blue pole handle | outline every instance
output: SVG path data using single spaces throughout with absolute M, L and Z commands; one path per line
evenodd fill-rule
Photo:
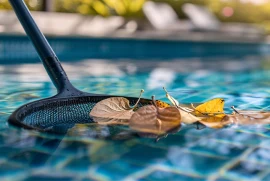
M 69 90 L 74 88 L 69 81 L 67 76 L 58 59 L 56 55 L 43 34 L 39 29 L 32 17 L 28 9 L 23 0 L 9 0 L 9 1 L 13 8 L 26 33 L 32 42 L 35 48 L 38 53 L 41 60 L 47 72 L 58 91 L 58 93 L 64 92 L 65 90 Z

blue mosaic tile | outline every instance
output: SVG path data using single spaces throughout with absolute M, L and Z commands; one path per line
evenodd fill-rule
M 98 181 L 98 179 L 85 178 L 80 179 L 82 180 L 78 180 L 81 181 Z
M 113 180 L 119 180 L 123 179 L 129 175 L 144 169 L 145 168 L 144 165 L 141 165 L 137 163 L 133 163 L 121 160 L 115 160 L 110 162 L 102 164 L 101 164 L 97 167 L 96 172 L 99 175 L 101 175 L 109 180 L 115 181 Z
M 170 148 L 167 155 L 167 160 L 163 163 L 173 169 L 179 170 L 179 171 L 192 174 L 195 174 L 207 176 L 207 175 L 215 173 L 216 171 L 229 161 L 229 159 L 224 159 L 226 158 L 216 156 L 214 157 L 205 155 L 190 153 L 180 148 L 179 148 L 173 147 L 175 148 Z
M 269 181 L 270 179 L 270 174 L 269 172 L 266 176 L 261 179 L 261 181 Z
M 268 166 L 260 164 L 256 164 L 252 162 L 242 161 L 238 163 L 226 172 L 225 175 L 227 175 L 232 178 L 242 180 L 240 179 L 255 180 L 260 180 L 260 178 L 259 176 L 264 172 L 268 170 Z
M 270 138 L 260 136 L 260 135 L 249 133 L 240 132 L 236 130 L 230 128 L 224 129 L 223 129 L 216 132 L 210 137 L 220 140 L 226 141 L 232 143 L 238 144 L 242 144 L 248 146 L 255 146 L 259 145 L 264 141 L 268 140 Z
M 97 164 L 107 162 L 115 159 L 118 158 L 134 149 L 133 147 L 137 145 L 138 143 L 138 141 L 134 140 L 130 140 L 128 141 L 114 141 L 108 142 L 99 146 L 99 144 L 96 145 L 96 147 L 93 147 L 93 151 L 90 152 L 90 155 L 88 154 L 93 164 Z M 91 150 L 90 148 L 89 150 Z
M 220 178 L 215 179 L 215 181 L 232 181 L 232 180 L 225 178 L 220 177 Z
M 12 163 L 11 163 L 3 162 L 5 163 L 0 163 L 0 177 L 5 176 L 10 176 L 22 173 L 26 171 L 27 171 L 28 168 L 24 166 Z
M 0 158 L 7 158 L 14 154 L 15 154 L 20 151 L 19 149 L 12 147 L 5 146 L 1 146 L 0 149 Z
M 29 150 L 31 151 L 26 151 L 20 152 L 9 157 L 9 160 L 14 162 L 23 164 L 35 167 L 39 166 L 43 166 L 47 161 L 50 157 L 52 155 L 47 153 L 36 151 L 35 151 Z
M 42 174 L 38 175 L 32 175 L 22 181 L 71 181 L 75 180 L 75 178 L 71 176 L 67 176 L 59 174 L 60 175 L 53 176 L 55 175 L 50 175 L 48 172 L 46 175 Z
M 0 135 L 0 147 L 3 146 L 4 146 L 4 136 L 1 135 L 1 132 Z M 0 129 L 0 131 L 1 131 L 1 130 Z
M 66 152 L 64 153 L 69 154 L 84 155 L 88 153 L 88 147 L 92 145 L 89 145 L 85 143 L 77 141 L 64 141 L 62 142 L 61 143 L 57 149 L 61 149 L 61 152 Z
M 139 179 L 141 181 L 166 181 L 164 180 L 173 181 L 204 181 L 205 179 L 206 178 L 201 178 L 183 175 L 177 174 L 172 172 L 168 172 L 159 170 L 157 170 L 144 177 Z
M 153 145 L 151 146 L 166 148 L 172 146 L 177 146 L 181 147 L 194 142 L 198 140 L 199 138 L 200 137 L 196 137 L 180 134 L 169 134 L 167 137 L 159 139 L 156 143 L 155 139 L 150 139 L 144 138 L 146 139 L 141 139 L 140 142 L 141 142 L 148 145 Z
M 91 166 L 92 162 L 91 164 L 91 158 L 87 156 L 84 156 L 80 158 L 76 158 L 76 157 L 69 161 L 64 167 L 64 169 L 69 170 L 73 172 L 83 172 L 87 173 L 87 172 Z
M 55 152 L 55 150 L 57 150 L 61 143 L 64 142 L 64 141 L 60 139 L 55 139 L 57 138 L 53 139 L 39 138 L 37 138 L 36 141 L 36 146 L 34 147 L 37 147 L 41 150 L 45 150 L 49 152 Z
M 189 146 L 189 150 L 193 152 L 205 154 L 215 156 L 227 157 L 228 158 L 233 159 L 233 158 L 238 156 L 245 151 L 248 147 L 243 145 L 236 144 L 232 144 L 224 143 L 218 141 L 214 139 L 201 139 L 198 143 L 190 147 Z
M 167 150 L 155 147 L 153 147 L 145 145 L 138 145 L 134 147 L 131 150 L 125 154 L 122 155 L 121 158 L 127 160 L 133 161 L 137 163 L 146 164 L 146 165 L 158 162 L 158 161 L 163 160 L 164 156 L 165 158 L 167 154 Z
M 193 124 L 191 125 L 186 125 L 182 126 L 181 131 L 180 129 L 179 134 L 184 135 L 196 137 L 202 137 L 207 136 L 211 134 L 217 130 L 213 129 L 203 127 L 201 130 L 202 125 L 201 127 L 201 125 Z M 199 129 L 196 128 L 198 127 Z
M 258 147 L 260 148 L 257 148 L 250 153 L 245 160 L 249 161 L 258 162 L 265 164 L 270 165 L 270 149 L 262 148 Z
M 46 162 L 46 166 L 53 167 L 58 167 L 59 165 L 63 166 L 62 165 L 68 162 L 71 158 L 71 156 L 69 155 L 62 155 L 56 154 L 58 155 L 53 154 L 53 156 L 52 154 L 50 158 L 48 158 L 48 160 Z
M 217 171 L 245 151 L 247 147 L 260 147 L 249 154 L 242 163 L 247 162 L 247 165 L 237 164 L 224 173 L 217 181 L 240 180 L 261 180 L 261 176 L 266 180 L 270 180 L 269 171 L 269 157 L 267 153 L 270 148 L 270 126 L 234 126 L 219 130 L 206 128 L 202 129 L 196 129 L 196 125 L 183 125 L 180 131 L 156 142 L 152 139 L 136 137 L 124 129 L 113 126 L 96 131 L 97 126 L 88 127 L 80 132 L 76 132 L 72 135 L 66 134 L 62 141 L 59 136 L 20 129 L 7 124 L 7 117 L 19 106 L 38 97 L 43 98 L 53 95 L 56 91 L 51 82 L 39 80 L 25 80 L 24 76 L 29 76 L 29 70 L 25 73 L 20 72 L 20 80 L 13 76 L 17 74 L 6 74 L 0 70 L 0 74 L 5 77 L 1 81 L 0 100 L 0 180 L 40 180 L 76 180 L 80 181 L 99 180 L 111 180 L 116 181 L 131 177 L 132 174 L 139 175 L 147 174 L 152 168 L 158 168 L 139 180 L 202 180 L 207 180 L 209 175 L 219 176 Z M 181 102 L 202 102 L 217 96 L 226 98 L 225 111 L 231 112 L 230 106 L 234 104 L 237 108 L 254 109 L 263 109 L 270 110 L 269 105 L 270 101 L 269 94 L 270 71 L 255 68 L 250 71 L 231 72 L 217 70 L 220 66 L 212 67 L 204 66 L 206 61 L 196 61 L 203 66 L 186 73 L 182 73 L 186 66 L 169 65 L 169 60 L 148 63 L 147 71 L 143 71 L 144 65 L 147 61 L 136 61 L 131 64 L 139 62 L 138 72 L 133 74 L 94 76 L 78 74 L 79 78 L 74 79 L 76 86 L 94 93 L 107 93 L 132 96 L 138 96 L 139 88 L 146 88 L 144 97 L 149 98 L 154 94 L 168 102 L 163 89 L 151 88 L 149 81 L 154 78 L 152 74 L 163 62 L 173 69 L 180 67 L 181 73 L 174 70 L 174 79 L 170 82 L 164 82 L 174 97 Z M 127 72 L 122 70 L 123 64 L 113 59 L 112 64 L 117 66 L 123 73 Z M 87 67 L 84 61 L 79 67 Z M 76 61 L 71 64 L 76 69 Z M 259 62 L 257 57 L 253 64 Z M 189 66 L 190 60 L 185 60 Z M 178 65 L 182 61 L 176 60 Z M 14 67 L 8 67 L 11 71 Z M 153 166 L 148 170 L 149 166 Z

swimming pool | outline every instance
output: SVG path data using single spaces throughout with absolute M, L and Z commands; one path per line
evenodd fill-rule
M 77 125 L 70 129 L 66 135 L 57 135 L 21 129 L 8 125 L 6 121 L 9 115 L 19 106 L 28 102 L 53 95 L 56 91 L 41 64 L 31 63 L 27 64 L 0 65 L 1 82 L 0 97 L 0 178 L 10 180 L 122 180 L 251 180 L 270 180 L 270 159 L 269 155 L 270 147 L 270 125 L 258 126 L 234 126 L 217 130 L 207 128 L 199 130 L 193 125 L 183 125 L 180 131 L 161 139 L 157 143 L 154 139 L 131 134 L 128 128 L 123 126 L 96 126 Z M 151 95 L 155 95 L 157 99 L 167 101 L 162 87 L 166 86 L 172 96 L 183 103 L 202 102 L 215 97 L 221 97 L 225 99 L 225 112 L 230 113 L 229 107 L 233 105 L 240 109 L 270 110 L 270 83 L 270 59 L 266 57 L 249 56 L 239 59 L 221 57 L 217 58 L 197 58 L 154 60 L 149 61 L 125 59 L 94 59 L 62 63 L 72 82 L 77 88 L 87 92 L 113 94 L 128 96 L 138 96 L 141 88 L 145 90 L 143 97 L 150 98 Z

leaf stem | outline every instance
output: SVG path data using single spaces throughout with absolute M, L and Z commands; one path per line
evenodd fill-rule
M 155 100 L 155 96 L 153 94 L 151 98 L 152 98 L 153 105 L 157 108 L 157 105 Z
M 231 110 L 232 109 L 238 114 L 240 114 L 235 108 L 234 106 L 231 106 Z
M 144 89 L 141 89 L 139 97 L 137 101 L 133 107 L 132 105 L 132 109 L 136 108 L 138 105 L 142 95 L 144 93 Z

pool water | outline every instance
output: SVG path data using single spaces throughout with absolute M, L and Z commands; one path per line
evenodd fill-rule
M 65 136 L 20 129 L 7 124 L 7 118 L 17 107 L 28 102 L 55 95 L 56 91 L 40 63 L 35 64 L 0 65 L 1 86 L 0 93 L 0 174 L 1 180 L 109 180 L 140 180 L 144 181 L 157 180 L 251 180 L 270 180 L 270 126 L 231 126 L 221 129 L 197 129 L 195 125 L 182 125 L 180 130 L 156 141 L 152 138 L 131 134 L 129 128 L 124 126 L 108 126 L 76 125 L 68 131 Z M 221 97 L 225 99 L 225 112 L 232 113 L 230 106 L 234 105 L 237 109 L 270 111 L 270 59 L 266 57 L 219 58 L 205 59 L 145 60 L 86 60 L 62 63 L 74 86 L 86 92 L 127 96 L 138 96 L 141 89 L 146 90 L 142 97 L 149 98 L 153 95 L 158 99 L 168 102 L 162 87 L 166 87 L 172 96 L 182 103 L 190 103 L 203 102 L 216 97 Z

